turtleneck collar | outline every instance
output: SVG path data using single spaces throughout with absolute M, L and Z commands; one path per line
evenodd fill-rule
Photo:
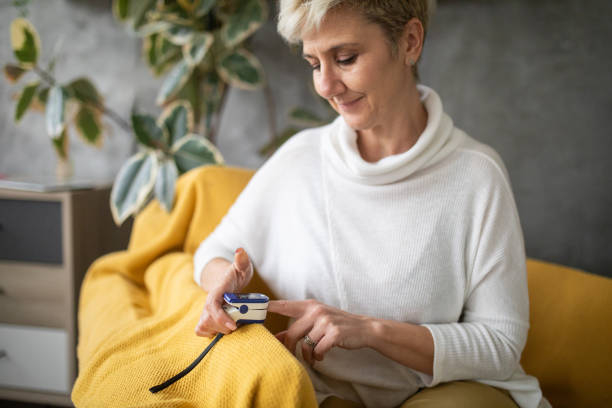
M 327 157 L 331 162 L 334 168 L 343 175 L 356 181 L 366 184 L 377 185 L 394 183 L 407 177 L 418 170 L 431 165 L 445 157 L 459 144 L 459 132 L 453 132 L 453 123 L 449 116 L 444 113 L 440 98 L 434 90 L 422 85 L 417 85 L 418 90 L 425 108 L 428 114 L 427 125 L 415 144 L 405 152 L 385 157 L 374 163 L 367 162 L 361 157 L 357 144 L 357 133 L 347 125 L 341 115 L 332 123 L 329 133 L 323 142 Z

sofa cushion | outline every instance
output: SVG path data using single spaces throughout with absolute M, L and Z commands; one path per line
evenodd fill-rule
M 554 407 L 597 407 L 612 406 L 612 384 L 610 378 L 612 371 L 612 279 L 587 273 L 582 271 L 550 263 L 530 259 L 527 264 L 530 301 L 530 315 L 531 325 L 528 339 L 521 362 L 526 372 L 538 378 L 545 396 Z

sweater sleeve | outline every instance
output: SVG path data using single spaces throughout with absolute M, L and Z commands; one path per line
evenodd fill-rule
M 497 167 L 492 181 L 477 200 L 472 216 L 470 238 L 471 264 L 467 271 L 467 285 L 463 311 L 459 321 L 425 325 L 431 332 L 434 342 L 434 356 L 433 377 L 424 378 L 427 387 L 454 380 L 504 380 L 510 378 L 518 368 L 521 354 L 527 339 L 529 312 L 524 245 L 518 214 L 510 187 L 502 167 Z
M 215 258 L 223 258 L 231 262 L 233 260 L 234 252 L 237 248 L 244 248 L 254 265 L 257 265 L 253 256 L 261 253 L 262 238 L 265 234 L 267 212 L 262 204 L 267 198 L 273 193 L 270 188 L 273 184 L 272 170 L 270 164 L 264 164 L 254 175 L 216 228 L 200 245 L 194 255 L 194 280 L 201 287 L 201 272 L 210 261 Z
M 311 147 L 312 141 L 311 135 L 307 131 L 294 136 L 280 147 L 278 151 L 259 168 L 217 227 L 200 245 L 194 255 L 194 280 L 200 286 L 201 270 L 213 259 L 218 257 L 233 261 L 234 251 L 240 247 L 244 248 L 256 268 L 261 265 L 269 247 L 269 243 L 275 238 L 271 236 L 274 227 L 274 223 L 278 221 L 276 217 L 282 208 L 284 195 L 288 194 L 291 190 L 293 168 L 297 159 L 304 156 L 303 152 Z

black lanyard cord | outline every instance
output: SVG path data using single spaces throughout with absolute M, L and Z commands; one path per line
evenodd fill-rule
M 223 336 L 223 333 L 218 333 L 212 341 L 200 355 L 186 368 L 182 371 L 166 381 L 158 385 L 152 387 L 148 390 L 152 393 L 156 393 L 168 387 L 186 375 L 195 368 L 212 348 Z

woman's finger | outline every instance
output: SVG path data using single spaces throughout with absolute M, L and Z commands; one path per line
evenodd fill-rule
M 326 323 L 330 320 L 327 319 L 319 319 L 315 321 L 312 328 L 305 336 L 309 336 L 307 340 L 304 336 L 302 343 L 302 355 L 305 361 L 312 365 L 316 357 L 315 352 L 320 342 L 325 336 L 328 328 Z
M 311 301 L 299 301 L 277 300 L 273 300 L 269 302 L 268 309 L 269 312 L 275 313 L 290 317 L 297 318 L 302 316 L 306 311 Z
M 287 332 L 287 330 L 284 330 L 275 334 L 276 339 L 282 343 L 285 344 L 285 340 Z
M 311 330 L 314 323 L 310 318 L 304 316 L 293 323 L 288 329 L 284 339 L 284 343 L 287 348 L 291 353 L 295 354 L 296 350 L 296 346 L 299 340 L 301 339 Z
M 208 306 L 208 310 L 215 324 L 218 331 L 228 334 L 232 331 L 236 330 L 237 327 L 235 321 L 226 313 L 222 307 L 222 301 L 215 301 Z
M 234 257 L 234 261 L 233 265 L 235 269 L 239 272 L 244 273 L 248 272 L 250 267 L 251 267 L 251 263 L 248 255 L 244 249 L 238 248 L 235 252 Z
M 330 351 L 333 346 L 334 348 L 336 339 L 326 333 L 317 343 L 312 352 L 313 359 L 319 361 L 323 360 L 326 353 Z

